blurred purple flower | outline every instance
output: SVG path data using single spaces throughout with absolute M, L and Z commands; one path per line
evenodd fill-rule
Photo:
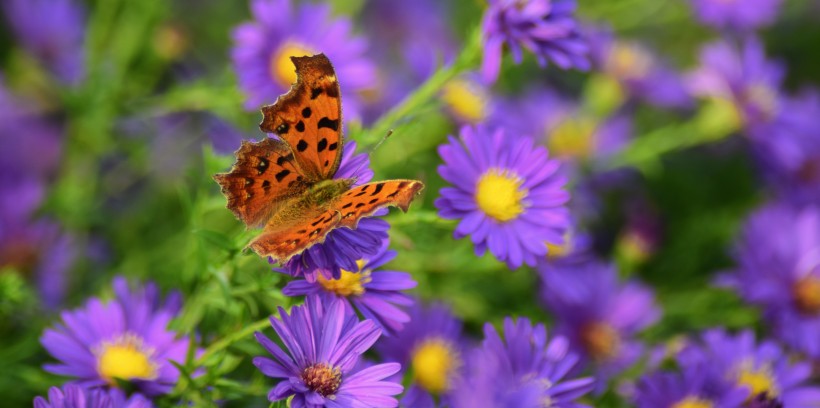
M 717 29 L 726 30 L 739 33 L 745 33 L 770 24 L 775 21 L 779 13 L 781 0 L 754 0 L 750 1 L 726 0 L 690 0 L 697 19 L 702 23 Z
M 326 303 L 335 298 L 341 299 L 346 306 L 361 313 L 363 317 L 377 323 L 386 335 L 395 335 L 411 317 L 400 306 L 410 306 L 413 302 L 412 298 L 402 291 L 414 288 L 417 284 L 408 273 L 390 270 L 382 271 L 375 270 L 395 258 L 396 252 L 388 249 L 389 241 L 385 239 L 378 252 L 372 258 L 359 260 L 357 269 L 351 271 L 342 270 L 340 279 L 327 279 L 320 274 L 315 282 L 309 282 L 303 278 L 290 281 L 281 291 L 288 296 L 317 295 Z
M 372 119 L 402 100 L 440 67 L 452 60 L 458 50 L 451 20 L 450 3 L 433 0 L 419 0 L 415 1 L 395 0 L 371 0 L 361 9 L 360 26 L 368 36 L 370 53 L 378 61 L 379 73 L 375 79 L 377 83 L 373 90 L 373 95 L 367 95 L 368 100 L 373 99 L 379 101 L 370 105 L 367 114 Z
M 736 112 L 738 123 L 752 138 L 756 137 L 756 128 L 773 121 L 783 113 L 783 96 L 779 87 L 785 74 L 784 66 L 767 60 L 763 47 L 757 39 L 751 38 L 743 42 L 741 51 L 724 41 L 712 43 L 704 47 L 700 56 L 700 67 L 689 77 L 689 86 L 693 94 L 701 97 L 715 99 L 722 102 L 729 102 Z M 764 138 L 769 135 L 762 133 L 758 136 Z
M 48 392 L 47 398 L 40 397 L 36 397 L 33 404 L 34 408 L 153 408 L 152 402 L 139 394 L 135 394 L 128 398 L 120 391 L 116 389 L 107 390 L 99 388 L 91 389 L 84 388 L 74 384 L 66 384 L 61 388 L 55 387 L 51 387 Z
M 516 63 L 521 63 L 524 48 L 535 55 L 540 65 L 545 66 L 549 60 L 563 69 L 575 68 L 588 69 L 590 65 L 587 56 L 588 46 L 580 34 L 574 15 L 576 7 L 576 0 L 489 0 L 489 5 L 483 16 L 482 29 L 484 44 L 484 56 L 482 66 L 483 78 L 489 83 L 495 82 L 499 74 L 504 45 L 508 47 Z
M 267 376 L 282 380 L 268 393 L 268 399 L 273 402 L 293 396 L 289 403 L 293 408 L 312 407 L 397 407 L 399 402 L 392 396 L 402 393 L 402 385 L 384 380 L 400 370 L 400 365 L 396 363 L 379 364 L 356 370 L 361 354 L 367 351 L 382 333 L 375 323 L 369 320 L 359 321 L 355 314 L 348 313 L 342 302 L 335 298 L 325 305 L 317 296 L 308 296 L 304 305 L 293 307 L 289 316 L 283 308 L 279 308 L 279 318 L 270 317 L 271 324 L 284 345 L 285 350 L 258 331 L 256 339 L 274 358 L 255 357 L 252 362 Z
M 461 372 L 466 349 L 465 340 L 462 333 L 462 323 L 452 313 L 448 307 L 438 304 L 425 307 L 417 302 L 410 310 L 410 320 L 396 336 L 382 338 L 376 346 L 384 361 L 394 361 L 399 363 L 411 374 L 412 382 L 401 401 L 403 406 L 420 408 L 435 407 L 435 399 L 445 405 Z
M 70 85 L 76 84 L 84 75 L 84 60 L 85 12 L 80 2 L 73 0 L 5 0 L 2 8 L 13 34 L 26 50 L 36 57 L 43 66 L 63 82 Z
M 519 97 L 508 99 L 500 103 L 495 115 L 490 119 L 488 123 L 504 127 L 513 135 L 530 135 L 539 140 L 543 140 L 552 156 L 563 159 L 567 162 L 582 162 L 599 163 L 611 157 L 625 147 L 632 135 L 631 119 L 625 115 L 616 115 L 609 118 L 602 119 L 585 112 L 577 102 L 570 101 L 550 90 L 537 88 Z
M 650 104 L 666 108 L 686 108 L 692 106 L 693 102 L 691 96 L 686 88 L 681 74 L 672 69 L 650 50 L 638 42 L 615 38 L 610 30 L 594 27 L 586 29 L 590 48 L 590 56 L 594 68 L 618 82 L 627 96 L 643 100 Z
M 184 363 L 188 352 L 189 339 L 167 329 L 168 324 L 177 314 L 181 307 L 181 296 L 174 292 L 163 302 L 156 287 L 152 282 L 131 290 L 123 277 L 117 277 L 112 284 L 116 298 L 108 303 L 96 298 L 90 299 L 83 308 L 61 313 L 62 322 L 46 330 L 40 339 L 41 344 L 61 363 L 44 365 L 44 370 L 55 374 L 74 377 L 77 384 L 88 387 L 117 386 L 117 381 L 128 381 L 140 392 L 149 396 L 154 396 L 169 393 L 177 382 L 180 372 L 171 362 Z
M 714 384 L 723 381 L 728 381 L 744 392 L 747 400 L 756 399 L 756 404 L 767 403 L 771 406 L 802 407 L 811 407 L 820 405 L 820 388 L 809 384 L 812 371 L 811 364 L 804 362 L 796 362 L 772 341 L 764 341 L 758 344 L 753 333 L 747 330 L 732 336 L 722 329 L 715 329 L 703 332 L 699 344 L 693 343 L 682 351 L 679 357 L 680 361 L 694 362 L 709 367 L 707 381 Z
M 576 402 L 578 398 L 589 392 L 593 385 L 593 378 L 567 378 L 577 365 L 578 358 L 570 352 L 567 340 L 562 337 L 548 338 L 546 330 L 542 324 L 532 325 L 528 319 L 520 318 L 516 321 L 506 317 L 503 326 L 504 340 L 498 334 L 493 326 L 488 323 L 484 326 L 485 338 L 481 347 L 471 354 L 462 379 L 457 385 L 452 395 L 452 406 L 456 408 L 469 407 L 491 407 L 496 408 L 533 407 L 549 406 L 559 408 L 578 408 L 587 406 Z
M 735 388 L 727 381 L 712 381 L 708 374 L 709 367 L 705 364 L 683 363 L 677 371 L 653 371 L 645 374 L 638 380 L 632 400 L 638 408 L 740 408 L 745 400 L 747 391 Z
M 781 204 L 774 204 L 759 210 L 749 218 L 735 247 L 734 257 L 738 267 L 732 272 L 720 277 L 719 282 L 736 290 L 746 301 L 762 308 L 765 316 L 777 336 L 786 343 L 815 359 L 820 359 L 820 344 L 816 340 L 820 335 L 820 210 L 816 207 L 795 208 Z
M 558 173 L 559 163 L 549 158 L 546 149 L 534 145 L 530 137 L 506 137 L 504 129 L 492 130 L 481 127 L 475 128 L 466 126 L 461 128 L 460 139 L 450 136 L 447 144 L 439 146 L 439 154 L 445 162 L 438 167 L 438 174 L 454 186 L 441 189 L 440 197 L 434 202 L 442 218 L 461 220 L 454 233 L 456 239 L 470 235 L 477 255 L 481 255 L 488 249 L 497 258 L 513 269 L 525 263 L 534 266 L 538 258 L 547 255 L 547 244 L 562 244 L 569 224 L 569 215 L 565 205 L 570 195 L 563 189 L 567 180 Z
M 567 338 L 574 353 L 580 355 L 582 365 L 593 365 L 597 374 L 598 390 L 604 391 L 607 381 L 635 364 L 643 352 L 643 346 L 634 336 L 658 320 L 661 312 L 655 302 L 653 291 L 648 287 L 636 282 L 620 283 L 614 266 L 591 260 L 586 262 L 573 264 L 561 263 L 539 268 L 543 283 L 541 297 L 557 321 L 556 334 Z
M 357 229 L 341 228 L 335 229 L 328 234 L 323 242 L 315 244 L 299 254 L 292 257 L 285 265 L 288 274 L 292 276 L 304 276 L 308 282 L 315 282 L 320 275 L 327 279 L 340 279 L 342 270 L 351 271 L 359 270 L 358 261 L 362 259 L 372 259 L 377 255 L 383 243 L 388 237 L 389 224 L 384 220 L 374 217 L 360 219 Z M 335 179 L 348 178 L 356 179 L 355 186 L 367 183 L 371 180 L 374 174 L 369 165 L 369 159 L 366 153 L 355 154 L 356 146 L 356 141 L 346 141 L 340 166 L 334 177 Z M 384 215 L 387 210 L 379 210 L 375 215 Z
M 376 67 L 363 56 L 368 44 L 362 37 L 353 37 L 351 21 L 345 18 L 332 18 L 328 4 L 301 4 L 297 6 L 290 0 L 251 0 L 251 9 L 255 21 L 242 24 L 233 31 L 234 45 L 232 56 L 240 87 L 247 95 L 245 106 L 248 110 L 255 110 L 266 104 L 272 104 L 277 97 L 288 91 L 296 79 L 295 69 L 289 57 L 325 53 L 333 64 L 341 88 L 346 120 L 360 120 L 364 101 L 363 94 L 369 91 L 376 74 Z
M 761 127 L 756 134 L 752 148 L 763 170 L 764 177 L 778 194 L 781 200 L 792 202 L 798 205 L 809 204 L 820 204 L 820 123 L 817 119 L 820 115 L 820 94 L 815 89 L 798 96 L 785 99 L 783 111 L 788 113 L 782 115 L 772 123 Z

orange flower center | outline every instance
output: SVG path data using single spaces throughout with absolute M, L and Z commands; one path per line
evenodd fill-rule
M 301 375 L 301 379 L 308 388 L 326 397 L 336 393 L 341 383 L 341 374 L 340 370 L 325 363 L 316 363 L 304 369 Z
M 820 314 L 820 279 L 813 276 L 807 276 L 796 282 L 793 288 L 793 297 L 796 307 L 802 312 L 809 315 L 815 315 Z

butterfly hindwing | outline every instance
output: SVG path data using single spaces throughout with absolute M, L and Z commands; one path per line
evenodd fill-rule
M 339 85 L 332 65 L 323 53 L 310 57 L 292 57 L 297 72 L 297 81 L 288 93 L 279 97 L 275 103 L 262 108 L 263 120 L 259 127 L 265 132 L 275 133 L 291 146 L 296 161 L 309 181 L 314 182 L 332 178 L 339 167 L 343 142 L 341 104 Z
M 258 142 L 243 141 L 236 153 L 236 162 L 228 173 L 215 174 L 214 178 L 220 185 L 223 193 L 228 199 L 228 208 L 249 227 L 259 227 L 264 225 L 277 208 L 286 198 L 295 196 L 305 191 L 307 186 L 290 149 L 283 141 L 271 137 Z
M 314 211 L 303 219 L 295 220 L 291 223 L 266 226 L 263 232 L 246 246 L 261 256 L 270 256 L 275 261 L 282 263 L 316 243 L 323 242 L 328 233 L 337 227 L 341 219 L 337 211 L 324 209 Z
M 390 180 L 368 183 L 351 189 L 343 194 L 340 200 L 336 202 L 332 208 L 340 212 L 341 217 L 340 226 L 355 228 L 360 218 L 373 214 L 376 210 L 389 206 L 396 206 L 406 212 L 411 202 L 424 186 L 421 182 L 413 180 Z

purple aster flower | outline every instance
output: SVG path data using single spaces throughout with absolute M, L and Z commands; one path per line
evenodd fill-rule
M 400 365 L 396 363 L 379 364 L 356 370 L 360 357 L 379 338 L 381 331 L 373 321 L 367 320 L 359 322 L 355 314 L 350 314 L 340 300 L 333 299 L 325 305 L 317 296 L 308 296 L 303 306 L 292 307 L 290 316 L 280 306 L 278 319 L 271 317 L 271 323 L 285 347 L 285 351 L 261 333 L 256 333 L 257 340 L 274 358 L 255 357 L 253 362 L 266 376 L 282 379 L 268 394 L 269 401 L 276 401 L 293 396 L 289 405 L 295 408 L 308 407 L 396 407 L 399 403 L 393 396 L 401 393 L 403 389 L 401 385 L 384 380 L 400 370 Z
M 583 363 L 594 365 L 598 378 L 598 391 L 604 391 L 607 380 L 635 364 L 643 352 L 642 344 L 635 339 L 635 335 L 658 320 L 660 314 L 651 289 L 636 282 L 620 283 L 615 267 L 593 260 L 581 263 L 559 263 L 540 268 L 540 274 L 543 281 L 542 298 L 557 320 L 556 334 L 568 338 L 572 351 L 581 357 Z
M 345 18 L 331 18 L 329 5 L 302 4 L 296 7 L 290 0 L 252 0 L 251 9 L 255 21 L 240 25 L 233 31 L 234 45 L 232 56 L 240 87 L 247 95 L 246 108 L 254 110 L 265 104 L 273 103 L 278 96 L 285 93 L 296 80 L 295 70 L 289 57 L 325 53 L 332 62 L 342 90 L 345 116 L 349 119 L 360 119 L 364 93 L 371 87 L 376 73 L 375 66 L 363 56 L 368 44 L 364 39 L 352 35 L 352 22 Z
M 115 389 L 107 390 L 99 388 L 91 389 L 84 388 L 74 384 L 66 384 L 62 388 L 55 387 L 51 387 L 48 392 L 48 399 L 39 396 L 34 399 L 34 408 L 152 408 L 153 404 L 140 394 L 135 394 L 128 398 L 119 390 Z
M 168 324 L 180 310 L 181 298 L 178 293 L 172 293 L 163 303 L 156 286 L 152 283 L 130 290 L 124 277 L 116 277 L 113 283 L 115 299 L 105 302 L 93 297 L 83 308 L 61 313 L 62 322 L 46 330 L 40 339 L 41 343 L 60 363 L 43 365 L 45 370 L 55 374 L 74 377 L 77 384 L 88 387 L 117 386 L 119 380 L 129 382 L 144 395 L 153 396 L 167 393 L 175 386 L 180 372 L 171 362 L 184 363 L 189 349 L 189 339 L 167 329 Z
M 519 97 L 508 99 L 500 103 L 489 123 L 506 128 L 510 134 L 532 135 L 538 140 L 543 140 L 552 155 L 563 160 L 568 165 L 576 163 L 601 163 L 612 157 L 627 145 L 632 135 L 631 119 L 626 115 L 617 115 L 607 118 L 599 118 L 586 112 L 578 103 L 567 99 L 548 89 L 535 89 Z
M 783 113 L 782 107 L 783 101 L 780 86 L 786 70 L 780 65 L 767 60 L 764 49 L 758 40 L 752 38 L 745 41 L 740 51 L 728 43 L 721 41 L 706 45 L 700 55 L 700 67 L 691 75 L 689 86 L 694 95 L 729 103 L 737 113 L 738 125 L 745 129 L 752 138 L 764 138 L 768 136 L 765 132 L 755 133 L 756 128 L 771 122 Z
M 727 381 L 712 382 L 708 374 L 709 368 L 706 364 L 684 364 L 678 371 L 656 371 L 645 374 L 638 380 L 632 399 L 637 408 L 740 408 L 746 397 L 747 391 L 735 388 Z
M 574 402 L 593 388 L 593 378 L 566 378 L 576 367 L 579 358 L 569 351 L 568 341 L 562 337 L 548 338 L 546 329 L 542 324 L 532 325 L 528 319 L 520 318 L 516 321 L 506 317 L 503 327 L 504 339 L 498 334 L 493 326 L 487 323 L 484 328 L 485 338 L 481 347 L 472 354 L 462 380 L 457 386 L 452 398 L 453 407 L 540 407 L 574 408 L 587 406 Z
M 618 87 L 622 94 L 639 99 L 660 107 L 677 108 L 686 108 L 692 106 L 692 98 L 685 86 L 682 76 L 673 70 L 652 51 L 638 42 L 615 38 L 610 30 L 598 28 L 589 28 L 587 35 L 590 46 L 590 56 L 594 67 L 599 70 L 608 78 L 617 81 Z
M 380 249 L 372 258 L 359 260 L 357 269 L 351 271 L 342 270 L 339 279 L 328 279 L 319 273 L 315 281 L 310 282 L 303 278 L 291 281 L 283 288 L 283 293 L 288 296 L 317 295 L 326 303 L 335 298 L 341 299 L 347 307 L 351 307 L 360 312 L 364 318 L 371 320 L 378 324 L 385 334 L 396 334 L 410 318 L 407 313 L 398 306 L 410 306 L 413 302 L 411 297 L 402 292 L 415 287 L 416 283 L 408 273 L 390 270 L 386 271 L 378 271 L 377 269 L 395 258 L 396 252 L 388 249 L 389 241 L 385 239 Z
M 574 16 L 576 5 L 575 0 L 490 0 L 489 5 L 483 16 L 482 29 L 484 40 L 484 57 L 482 65 L 482 74 L 487 82 L 493 82 L 497 79 L 500 69 L 503 47 L 507 45 L 516 63 L 521 63 L 524 48 L 535 55 L 540 65 L 544 66 L 549 60 L 563 69 L 575 68 L 588 69 L 587 44 L 579 33 L 578 26 Z
M 799 205 L 820 203 L 820 123 L 817 119 L 820 115 L 820 93 L 813 90 L 792 98 L 786 98 L 783 111 L 789 113 L 780 116 L 777 120 L 761 129 L 752 146 L 755 156 L 763 171 L 763 175 L 781 199 Z
M 445 163 L 438 168 L 439 175 L 454 186 L 442 189 L 435 204 L 443 218 L 461 220 L 454 234 L 457 239 L 471 234 L 476 254 L 480 256 L 488 249 L 497 258 L 513 269 L 525 264 L 535 265 L 537 258 L 547 254 L 546 243 L 561 244 L 566 230 L 569 226 L 569 214 L 564 205 L 570 196 L 563 188 L 567 180 L 558 173 L 559 163 L 549 158 L 546 149 L 534 145 L 530 137 L 509 138 L 501 128 L 494 131 L 481 127 L 476 128 L 464 126 L 460 131 L 461 141 L 450 135 L 448 144 L 440 146 L 438 150 Z
M 815 359 L 820 358 L 820 345 L 816 340 L 820 335 L 820 211 L 816 207 L 794 208 L 787 205 L 777 204 L 760 209 L 749 218 L 734 250 L 734 257 L 738 266 L 732 273 L 722 276 L 718 282 L 735 289 L 747 301 L 762 308 L 766 318 L 773 327 L 777 336 L 785 342 Z
M 76 84 L 84 74 L 83 58 L 84 50 L 85 13 L 79 2 L 72 0 L 9 0 L 3 2 L 3 9 L 12 32 L 21 44 L 38 59 L 40 63 L 66 84 Z
M 358 261 L 362 259 L 372 259 L 377 255 L 383 243 L 388 237 L 389 224 L 384 220 L 373 217 L 367 217 L 360 220 L 356 229 L 338 228 L 331 231 L 322 243 L 315 244 L 299 254 L 292 257 L 286 264 L 287 273 L 293 276 L 304 276 L 308 282 L 315 282 L 320 274 L 326 279 L 340 279 L 343 270 L 352 271 L 359 270 Z M 334 177 L 335 179 L 352 178 L 356 180 L 353 186 L 357 186 L 369 182 L 373 176 L 373 172 L 369 167 L 369 157 L 365 154 L 355 154 L 356 146 L 356 141 L 346 141 L 340 166 Z M 379 210 L 374 214 L 378 216 L 386 214 L 388 210 Z
M 757 405 L 766 402 L 774 405 L 779 404 L 789 407 L 812 407 L 820 405 L 820 387 L 812 386 L 808 384 L 812 371 L 811 364 L 804 362 L 793 362 L 787 354 L 774 342 L 764 341 L 758 344 L 753 333 L 747 330 L 732 336 L 722 329 L 708 330 L 702 334 L 700 344 L 693 344 L 682 351 L 679 360 L 697 361 L 709 366 L 707 373 L 713 376 L 707 380 L 712 383 L 727 381 L 744 391 L 747 401 L 755 398 Z
M 749 1 L 727 0 L 690 0 L 696 16 L 701 23 L 719 29 L 743 33 L 768 25 L 775 21 L 778 15 L 781 0 L 755 0 Z
M 461 321 L 454 316 L 448 307 L 438 304 L 425 307 L 417 303 L 410 311 L 410 319 L 401 332 L 394 336 L 381 339 L 376 347 L 385 361 L 394 361 L 400 363 L 411 375 L 412 383 L 402 399 L 402 406 L 423 408 L 436 406 L 435 402 L 437 398 L 444 406 L 460 375 L 466 350 Z

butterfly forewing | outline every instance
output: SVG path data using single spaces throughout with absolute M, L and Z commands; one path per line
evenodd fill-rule
M 423 187 L 421 182 L 413 180 L 390 180 L 369 183 L 356 187 L 344 193 L 340 200 L 334 204 L 333 209 L 340 212 L 341 216 L 340 226 L 355 228 L 361 218 L 372 214 L 379 209 L 388 206 L 396 206 L 406 212 L 411 202 Z
M 343 141 L 341 132 L 342 121 L 339 85 L 332 65 L 323 53 L 310 57 L 292 57 L 297 72 L 297 82 L 288 93 L 278 98 L 274 104 L 262 107 L 263 121 L 259 126 L 263 131 L 277 134 L 290 145 L 296 161 L 309 181 L 314 182 L 332 178 L 339 167 Z
M 305 214 L 305 218 L 293 220 L 292 222 L 266 226 L 265 230 L 247 246 L 261 256 L 268 256 L 281 263 L 287 262 L 292 256 L 301 252 L 316 243 L 323 242 L 327 234 L 339 224 L 341 218 L 337 211 L 325 209 L 317 209 L 309 214 Z
M 290 149 L 283 141 L 272 138 L 267 138 L 258 142 L 243 141 L 236 153 L 236 162 L 228 173 L 215 174 L 214 178 L 220 185 L 223 193 L 228 199 L 228 208 L 249 227 L 262 227 L 286 198 L 298 195 L 305 191 L 308 187 L 300 173 Z

